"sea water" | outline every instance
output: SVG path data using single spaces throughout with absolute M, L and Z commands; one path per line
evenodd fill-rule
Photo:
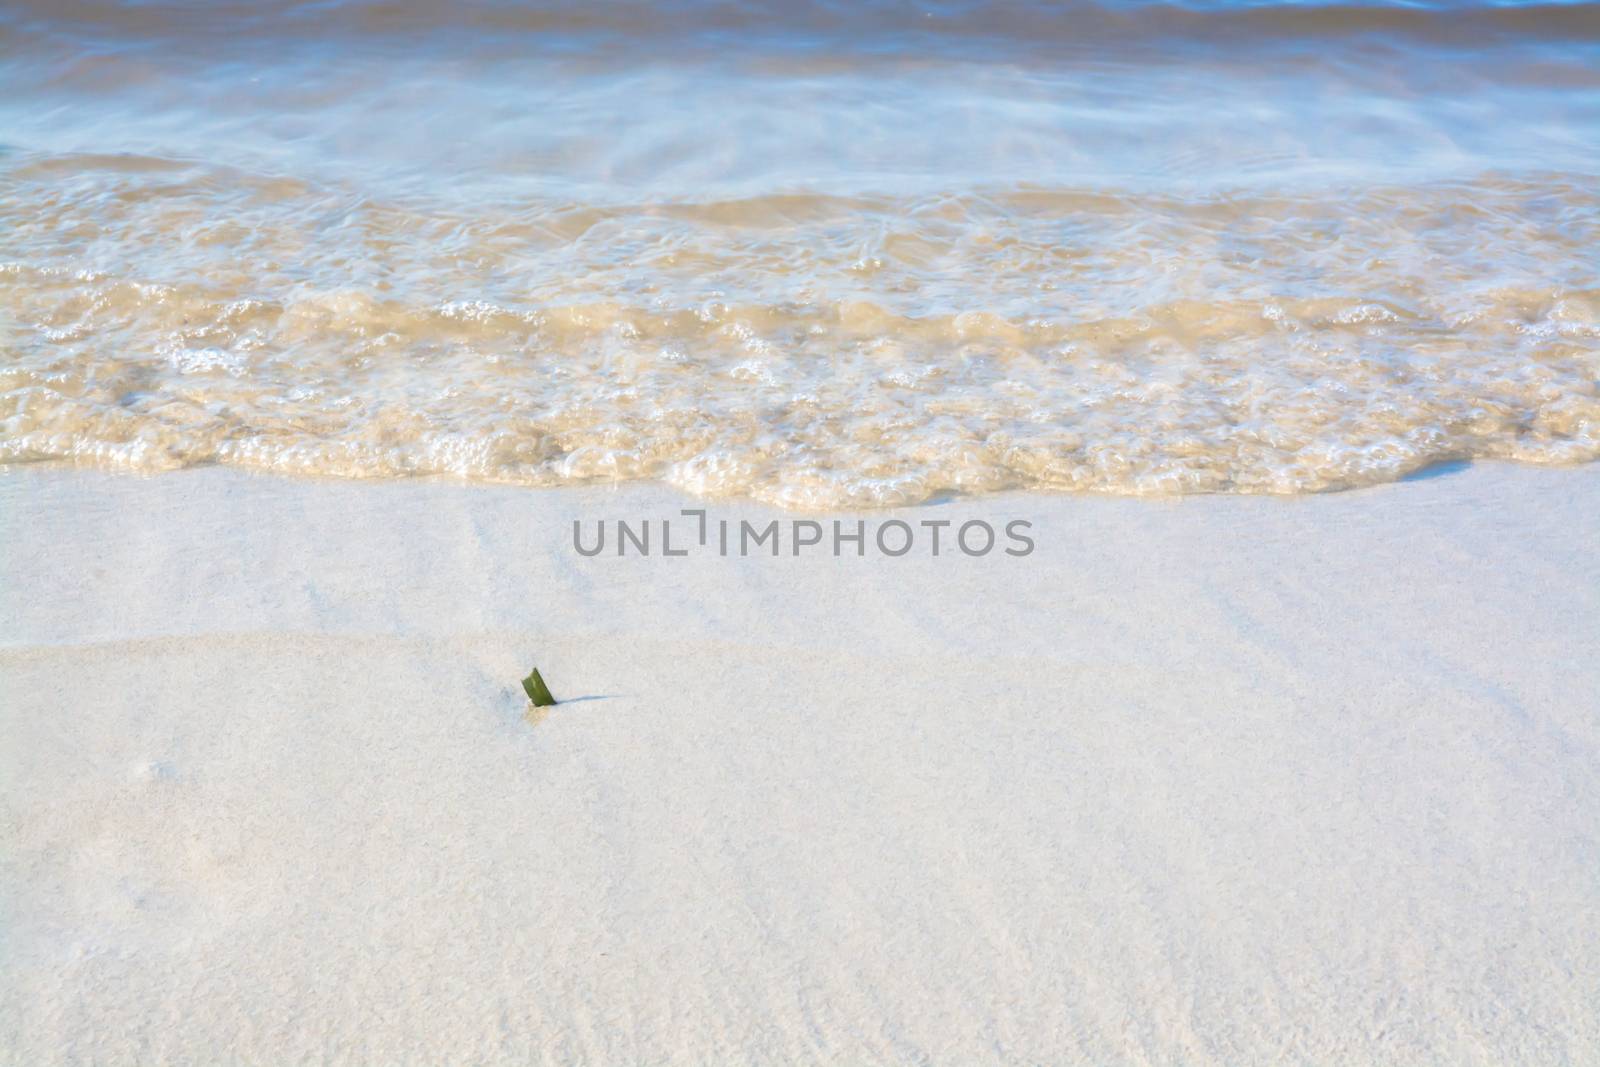
M 1600 456 L 1600 5 L 1052 2 L 542 2 L 382 0 L 8 0 L 0 6 L 0 462 L 62 460 L 147 472 L 213 462 L 279 472 L 364 477 L 434 474 L 535 485 L 642 479 L 799 508 L 890 505 L 989 489 L 1299 493 L 1387 482 L 1444 461 L 1585 462 Z

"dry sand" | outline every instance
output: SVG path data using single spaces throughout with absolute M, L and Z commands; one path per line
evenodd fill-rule
M 147 478 L 21 467 L 0 474 L 0 1055 L 9 1064 L 899 1063 L 1424 1064 L 1600 1062 L 1600 469 L 1478 468 L 1408 484 L 1314 498 L 1149 500 L 1018 496 L 953 501 L 909 516 L 1032 520 L 1039 549 L 1029 558 L 582 559 L 570 547 L 573 517 L 670 515 L 693 502 L 656 487 L 537 491 L 435 484 L 290 481 L 208 469 Z M 564 703 L 530 722 L 516 680 L 536 662 Z M 712 514 L 751 518 L 771 513 L 730 502 Z

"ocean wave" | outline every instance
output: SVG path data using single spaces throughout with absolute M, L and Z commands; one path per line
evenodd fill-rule
M 912 197 L 785 194 L 720 200 L 614 203 L 529 200 L 458 210 L 168 159 L 17 157 L 0 174 L 0 461 L 72 460 L 146 472 L 209 462 L 296 473 L 375 478 L 429 474 L 537 485 L 654 478 L 705 495 L 743 495 L 793 508 L 906 504 L 946 493 L 1020 488 L 1131 493 L 1322 491 L 1389 481 L 1440 460 L 1488 458 L 1562 464 L 1600 458 L 1600 192 L 1581 174 L 1374 187 L 1339 197 L 1247 194 L 1192 196 L 1024 187 Z
M 524 45 L 545 39 L 564 49 L 586 42 L 637 40 L 655 48 L 690 39 L 768 41 L 799 49 L 820 45 L 836 51 L 893 53 L 1004 42 L 1030 50 L 1061 50 L 1153 39 L 1236 43 L 1274 39 L 1311 40 L 1379 35 L 1431 43 L 1476 46 L 1501 37 L 1600 42 L 1600 5 L 1590 0 L 1525 3 L 1196 2 L 1051 3 L 1044 0 L 822 3 L 616 0 L 590 4 L 481 0 L 451 5 L 422 0 L 166 0 L 129 5 L 111 0 L 12 0 L 0 24 L 16 31 L 55 29 L 132 41 L 211 41 L 241 45 L 286 37 L 368 39 L 438 35 L 517 35 Z

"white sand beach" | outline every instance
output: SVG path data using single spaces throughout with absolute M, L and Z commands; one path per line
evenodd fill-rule
M 1366 491 L 1289 499 L 995 495 L 897 514 L 1033 522 L 1031 557 L 582 558 L 571 547 L 572 519 L 670 516 L 695 505 L 734 519 L 778 515 L 748 503 L 700 504 L 659 487 L 537 490 L 437 483 L 297 481 L 210 468 L 144 478 L 29 465 L 0 473 L 0 1058 L 6 1064 L 932 1063 L 937 1064 L 1556 1064 L 1600 1061 L 1600 470 L 1479 467 Z M 531 719 L 517 681 L 536 663 L 563 703 Z

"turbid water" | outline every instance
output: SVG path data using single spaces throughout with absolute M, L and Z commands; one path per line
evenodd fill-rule
M 1297 493 L 1386 482 L 1444 460 L 1593 461 L 1600 447 L 1600 5 L 1010 4 L 438 4 L 368 0 L 204 4 L 21 0 L 0 9 L 0 461 L 67 460 L 144 472 L 205 463 L 359 477 L 435 474 L 540 485 L 640 478 L 799 508 L 910 503 L 943 493 L 1010 488 Z

